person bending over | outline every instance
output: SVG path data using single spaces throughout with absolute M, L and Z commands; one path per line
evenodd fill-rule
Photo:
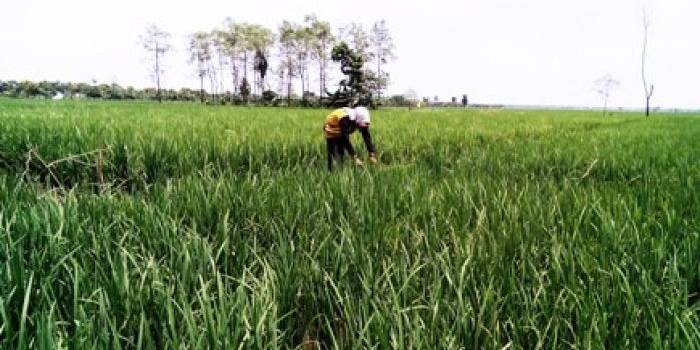
M 367 150 L 369 154 L 369 158 L 372 163 L 377 163 L 376 151 L 374 147 L 369 129 L 370 125 L 370 114 L 366 107 L 358 107 L 354 108 L 340 108 L 327 115 L 323 130 L 327 145 L 328 169 L 332 170 L 334 160 L 342 162 L 345 151 L 352 158 L 355 164 L 359 166 L 363 165 L 362 160 L 358 157 L 350 140 L 350 135 L 357 130 L 359 130 L 363 138 Z

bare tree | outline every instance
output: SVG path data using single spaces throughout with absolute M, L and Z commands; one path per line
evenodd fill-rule
M 221 91 L 225 90 L 223 81 L 225 68 L 228 67 L 231 75 L 231 102 L 233 102 L 234 95 L 238 93 L 238 68 L 237 61 L 238 57 L 239 41 L 238 37 L 237 26 L 232 19 L 228 18 L 224 21 L 223 27 L 219 30 L 215 30 L 212 34 L 217 52 L 217 55 L 219 59 L 219 67 L 221 71 L 220 78 L 222 79 L 221 86 Z
M 148 27 L 147 26 L 145 34 L 140 37 L 144 48 L 153 55 L 152 62 L 152 72 L 153 78 L 156 82 L 157 96 L 159 102 L 162 102 L 161 87 L 161 75 L 163 74 L 162 61 L 163 55 L 171 49 L 171 45 L 169 44 L 170 34 L 161 30 L 156 25 L 152 25 Z
M 286 92 L 288 105 L 290 104 L 291 98 L 293 79 L 297 74 L 297 68 L 298 66 L 296 58 L 297 46 L 297 37 L 298 25 L 297 25 L 285 20 L 279 27 L 279 40 L 281 60 L 280 73 L 280 77 L 285 77 L 286 83 Z
M 212 48 L 216 58 L 217 65 L 216 69 L 217 73 L 217 88 L 220 93 L 226 92 L 226 84 L 225 82 L 229 64 L 229 48 L 228 46 L 226 29 L 214 29 L 211 33 Z
M 243 32 L 244 30 L 240 24 L 236 23 L 228 17 L 224 22 L 224 29 L 221 34 L 222 36 L 221 40 L 224 42 L 224 48 L 229 60 L 229 66 L 231 70 L 232 86 L 232 90 L 233 94 L 237 94 L 239 89 L 239 75 L 240 75 L 238 63 L 240 52 L 244 50 L 243 46 L 244 44 Z
M 610 95 L 612 90 L 616 89 L 620 85 L 619 81 L 615 80 L 610 74 L 606 74 L 606 75 L 598 79 L 594 83 L 595 87 L 594 88 L 597 93 L 603 98 L 603 110 L 605 116 L 607 113 L 607 108 Z
M 329 51 L 335 40 L 331 27 L 329 22 L 319 20 L 317 16 L 312 14 L 305 17 L 305 21 L 311 29 L 311 32 L 313 36 L 313 58 L 317 60 L 319 65 L 319 98 L 322 98 L 327 89 L 326 83 L 327 81 L 327 68 L 330 58 Z
M 645 10 L 643 14 L 643 25 L 644 35 L 643 39 L 642 60 L 642 79 L 644 87 L 646 107 L 645 111 L 647 118 L 650 114 L 650 101 L 652 96 L 654 92 L 654 84 L 648 84 L 646 73 L 647 50 L 648 44 L 648 35 L 649 29 L 651 22 L 647 11 Z
M 242 60 L 243 75 L 243 79 L 247 81 L 248 75 L 247 76 L 248 71 L 249 53 L 254 50 L 254 48 L 251 30 L 252 25 L 247 23 L 239 23 L 237 25 L 238 39 L 240 50 L 242 54 L 241 60 Z
M 312 23 L 305 19 L 308 25 L 301 25 L 291 22 L 285 21 L 280 29 L 280 41 L 283 51 L 287 52 L 292 51 L 295 57 L 296 66 L 294 69 L 300 80 L 300 84 L 302 97 L 305 100 L 310 89 L 309 73 L 309 62 L 314 53 L 314 48 L 315 36 L 313 32 Z
M 190 36 L 190 40 L 189 47 L 191 55 L 190 58 L 190 63 L 197 63 L 197 75 L 200 79 L 200 98 L 202 103 L 204 103 L 204 78 L 210 74 L 210 65 L 212 57 L 211 52 L 211 42 L 209 33 L 203 32 L 198 32 Z
M 378 99 L 381 100 L 381 92 L 388 86 L 389 78 L 388 73 L 382 72 L 382 64 L 386 64 L 391 59 L 395 58 L 393 51 L 395 47 L 393 41 L 386 24 L 385 20 L 380 21 L 375 23 L 372 28 L 370 38 L 372 49 L 371 57 L 376 61 L 377 66 L 376 79 L 377 77 L 376 90 Z

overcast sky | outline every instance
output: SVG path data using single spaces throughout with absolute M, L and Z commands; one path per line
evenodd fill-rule
M 611 97 L 612 106 L 640 107 L 644 97 L 640 70 L 643 8 L 648 8 L 652 22 L 649 40 L 648 77 L 657 86 L 652 105 L 666 107 L 700 108 L 700 0 L 437 0 L 424 1 L 378 0 L 270 0 L 266 1 L 214 0 L 183 1 L 177 0 L 132 0 L 110 1 L 88 0 L 4 0 L 0 12 L 0 80 L 44 80 L 117 82 L 122 85 L 149 86 L 150 82 L 144 53 L 139 43 L 139 36 L 147 25 L 153 23 L 172 33 L 174 49 L 167 59 L 166 87 L 197 86 L 197 80 L 187 63 L 186 36 L 194 31 L 214 29 L 226 18 L 261 24 L 276 30 L 282 20 L 302 21 L 305 14 L 314 13 L 337 28 L 354 21 L 369 27 L 375 21 L 385 19 L 395 42 L 397 59 L 387 67 L 392 79 L 391 93 L 401 93 L 413 88 L 421 96 L 439 96 L 442 101 L 467 92 L 472 102 L 519 104 L 593 106 L 601 104 L 593 89 L 593 81 L 608 73 L 622 84 Z

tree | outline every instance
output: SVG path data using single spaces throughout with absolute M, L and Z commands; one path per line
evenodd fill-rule
M 254 50 L 252 42 L 251 25 L 247 23 L 236 23 L 231 26 L 230 30 L 236 41 L 236 45 L 239 57 L 236 59 L 240 61 L 243 76 L 247 81 L 248 75 L 247 76 L 248 71 L 249 53 Z
M 329 22 L 319 20 L 316 15 L 307 15 L 304 20 L 310 28 L 311 34 L 314 40 L 312 45 L 313 51 L 313 59 L 317 60 L 319 65 L 319 96 L 323 96 L 327 89 L 327 77 L 326 75 L 329 58 L 329 50 L 335 41 L 335 39 Z
M 226 68 L 228 64 L 227 45 L 225 39 L 225 34 L 223 30 L 217 29 L 210 32 L 210 39 L 212 51 L 211 75 L 213 92 L 216 99 L 217 94 L 223 94 L 225 90 L 225 86 L 224 79 Z
M 354 22 L 341 29 L 340 34 L 341 39 L 346 42 L 351 49 L 361 56 L 366 63 L 371 58 L 369 53 L 370 45 L 369 37 L 366 31 L 361 24 L 355 23 Z
M 269 47 L 274 43 L 274 38 L 273 33 L 269 29 L 259 25 L 246 23 L 230 24 L 230 30 L 231 40 L 235 41 L 237 50 L 242 54 L 243 77 L 247 80 L 248 76 L 247 74 L 248 70 L 249 62 L 251 62 L 254 70 L 254 79 L 253 88 L 256 89 L 264 90 L 264 80 L 269 64 L 267 59 Z
M 204 103 L 204 98 L 205 94 L 204 89 L 204 79 L 209 73 L 211 57 L 210 37 L 209 33 L 203 32 L 198 32 L 191 35 L 190 38 L 189 49 L 191 54 L 189 62 L 197 64 L 197 75 L 200 79 L 200 98 L 202 103 Z
M 647 52 L 648 36 L 649 29 L 651 22 L 648 13 L 645 11 L 643 14 L 643 38 L 642 61 L 641 67 L 642 73 L 642 80 L 644 87 L 646 107 L 645 112 L 648 118 L 650 114 L 650 101 L 652 96 L 654 92 L 654 84 L 647 84 L 646 69 Z
M 247 78 L 244 77 L 242 80 L 240 88 L 239 87 L 240 94 L 243 99 L 243 101 L 247 103 L 249 99 L 250 95 L 251 92 L 249 82 L 248 84 Z
M 296 50 L 298 68 L 297 69 L 301 84 L 302 92 L 302 98 L 306 100 L 307 91 L 310 85 L 308 80 L 309 76 L 308 71 L 309 60 L 312 55 L 314 38 L 312 28 L 308 26 L 297 26 L 296 31 L 294 36 L 295 42 L 294 46 Z
M 237 91 L 236 80 L 236 74 L 237 72 L 235 64 L 235 59 L 232 59 L 232 52 L 235 52 L 235 40 L 230 40 L 230 35 L 228 29 L 228 22 L 225 22 L 224 27 L 218 30 L 214 30 L 212 33 L 214 45 L 217 51 L 217 55 L 219 59 L 219 67 L 221 71 L 220 79 L 224 80 L 224 73 L 225 67 L 228 67 L 232 75 L 232 89 L 231 91 L 235 93 Z M 221 82 L 222 90 L 225 83 Z
M 258 73 L 254 78 L 254 87 L 256 91 L 261 92 L 265 90 L 265 78 L 269 65 L 267 57 L 269 49 L 274 44 L 274 34 L 268 29 L 259 25 L 249 25 L 247 32 L 247 39 L 248 45 L 252 52 L 254 60 L 253 61 L 253 65 L 254 73 Z
M 330 105 L 337 107 L 349 107 L 355 105 L 373 105 L 372 94 L 367 87 L 368 83 L 366 79 L 364 65 L 365 61 L 361 54 L 349 48 L 347 44 L 342 41 L 333 48 L 331 57 L 335 62 L 339 62 L 341 66 L 341 72 L 348 77 L 340 81 L 340 87 L 331 97 Z
M 224 54 L 228 57 L 230 70 L 232 81 L 232 90 L 234 94 L 238 93 L 239 87 L 239 69 L 238 64 L 239 56 L 243 48 L 243 30 L 240 24 L 235 23 L 229 18 L 224 21 L 224 29 L 219 32 L 219 39 L 222 43 Z
M 604 116 L 607 112 L 607 108 L 610 95 L 611 91 L 618 87 L 621 84 L 616 80 L 609 74 L 608 74 L 598 79 L 594 82 L 595 87 L 595 91 L 603 98 L 603 108 Z
M 381 93 L 388 85 L 388 73 L 382 72 L 382 65 L 387 63 L 391 59 L 395 58 L 393 51 L 395 48 L 392 37 L 390 35 L 384 19 L 375 23 L 372 28 L 370 38 L 372 49 L 371 58 L 376 61 L 377 67 L 376 77 L 377 81 L 376 85 L 377 89 L 376 92 L 378 99 L 381 99 Z
M 288 106 L 291 101 L 292 84 L 292 80 L 296 75 L 297 68 L 296 51 L 296 34 L 298 30 L 298 26 L 288 21 L 284 21 L 279 28 L 279 41 L 281 58 L 282 60 L 280 68 L 280 76 L 286 79 L 287 100 Z
M 254 63 L 254 71 L 259 75 L 258 84 L 259 91 L 265 91 L 265 78 L 268 70 L 269 64 L 265 54 L 263 50 L 257 50 L 255 54 Z
M 156 83 L 157 95 L 158 101 L 162 103 L 161 90 L 161 76 L 163 73 L 162 65 L 161 61 L 163 56 L 171 49 L 171 45 L 169 44 L 170 34 L 161 30 L 156 25 L 151 25 L 146 29 L 146 33 L 140 37 L 144 48 L 153 55 L 152 68 L 152 73 Z

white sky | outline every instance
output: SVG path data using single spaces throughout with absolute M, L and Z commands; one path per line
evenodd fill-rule
M 139 36 L 151 22 L 172 33 L 173 52 L 167 57 L 166 87 L 198 86 L 198 82 L 187 63 L 186 36 L 194 31 L 214 29 L 226 18 L 260 24 L 275 30 L 284 18 L 301 23 L 305 14 L 314 13 L 337 28 L 354 21 L 369 27 L 375 21 L 385 19 L 395 41 L 397 60 L 386 67 L 392 77 L 391 93 L 401 93 L 413 88 L 421 96 L 439 96 L 442 101 L 468 92 L 473 103 L 490 103 L 596 106 L 601 102 L 593 90 L 593 82 L 608 72 L 622 84 L 612 95 L 611 105 L 640 108 L 644 97 L 640 69 L 642 32 L 641 17 L 643 7 L 650 10 L 652 21 L 649 43 L 648 77 L 657 86 L 652 105 L 664 107 L 700 108 L 700 0 L 438 0 L 422 1 L 380 0 L 270 0 L 266 1 L 206 0 L 191 1 L 169 0 L 132 0 L 110 1 L 88 0 L 4 0 L 0 10 L 0 80 L 44 80 L 117 82 L 122 85 L 147 86 L 151 84 Z

